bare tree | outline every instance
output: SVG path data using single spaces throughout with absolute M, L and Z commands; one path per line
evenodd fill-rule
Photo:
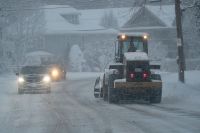
M 44 24 L 45 24 L 43 11 L 39 8 L 43 5 L 42 1 L 38 0 L 27 1 L 21 0 L 2 0 L 1 15 L 3 17 L 6 19 L 6 23 L 4 27 L 3 39 L 7 41 L 11 41 L 15 43 L 15 49 L 14 56 L 16 61 L 19 62 L 22 58 L 24 54 L 32 49 L 41 48 L 44 39 L 43 38 Z
M 196 22 L 198 29 L 200 35 L 200 0 L 197 0 L 195 4 L 195 10 Z

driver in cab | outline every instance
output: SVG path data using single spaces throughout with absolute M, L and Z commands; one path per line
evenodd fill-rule
M 131 41 L 128 49 L 128 52 L 136 52 L 136 47 L 134 45 L 133 41 Z

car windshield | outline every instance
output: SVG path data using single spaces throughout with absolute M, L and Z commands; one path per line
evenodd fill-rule
M 33 66 L 27 66 L 29 67 L 24 67 L 22 68 L 20 73 L 23 74 L 43 74 L 47 73 L 47 68 L 43 67 Z
M 122 50 L 123 53 L 128 52 L 143 51 L 144 51 L 144 47 L 143 43 L 144 45 L 143 39 L 139 38 L 132 38 L 127 40 L 126 40 L 122 42 L 123 44 L 122 43 L 123 47 L 123 52 Z M 134 50 L 129 50 L 133 48 L 134 46 Z

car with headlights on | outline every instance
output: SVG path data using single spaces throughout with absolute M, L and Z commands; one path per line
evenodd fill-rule
M 52 64 L 54 65 L 49 65 L 50 74 L 52 81 L 61 81 L 66 79 L 66 71 L 64 66 L 56 64 Z
M 45 90 L 48 93 L 52 92 L 51 91 L 51 77 L 49 75 L 49 69 L 47 67 L 43 66 L 25 66 L 21 68 L 20 72 L 16 74 L 18 77 L 18 93 L 21 94 L 25 92 L 26 91 Z

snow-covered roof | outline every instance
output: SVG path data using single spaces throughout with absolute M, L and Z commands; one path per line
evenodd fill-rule
M 149 5 L 145 7 L 150 11 L 164 23 L 166 23 L 164 24 L 168 27 L 172 27 L 173 25 L 173 23 L 175 19 L 175 9 L 174 5 L 168 5 L 156 6 L 152 6 Z
M 49 6 L 45 6 L 44 14 L 45 14 L 46 25 L 45 29 L 46 27 L 46 32 L 48 33 L 61 32 L 59 33 L 65 32 L 71 30 L 73 30 L 75 28 L 73 24 L 71 24 L 68 22 L 67 21 L 63 16 L 62 18 L 62 15 L 67 14 L 77 14 L 78 11 L 74 8 L 71 7 L 67 5 L 66 6 L 60 5 L 61 6 L 57 5 L 47 5 Z
M 46 28 L 46 34 L 70 34 L 85 33 L 89 34 L 98 33 L 117 34 L 118 31 L 114 29 L 108 29 L 102 26 L 101 25 L 101 20 L 103 16 L 107 13 L 112 12 L 116 19 L 117 19 L 119 28 L 123 27 L 127 22 L 129 20 L 138 12 L 140 8 L 139 7 L 129 8 L 115 8 L 99 9 L 79 10 L 67 5 L 47 5 L 44 10 L 45 14 L 46 25 L 45 30 Z M 151 5 L 145 7 L 157 17 L 164 23 L 169 27 L 172 27 L 175 17 L 174 5 L 154 6 L 149 6 Z M 75 24 L 68 22 L 68 20 L 62 16 L 67 14 L 70 15 L 68 14 L 78 15 L 79 19 L 79 23 Z
M 45 6 L 45 10 L 46 28 L 46 33 L 49 34 L 55 34 L 78 33 L 103 33 L 116 34 L 118 30 L 112 29 L 108 29 L 104 27 L 100 24 L 102 18 L 105 13 L 109 13 L 112 10 L 113 14 L 117 19 L 119 27 L 123 26 L 130 18 L 131 17 L 133 12 L 131 12 L 130 8 L 119 8 L 99 9 L 79 10 L 78 10 L 69 6 L 53 5 L 47 5 L 49 6 Z M 79 23 L 77 24 L 73 24 L 67 21 L 62 15 L 66 15 L 64 14 L 75 14 L 79 15 Z
M 47 56 L 54 56 L 54 55 L 48 52 L 44 51 L 36 51 L 28 53 L 24 56 L 29 57 L 35 57 L 38 56 L 36 57 Z
M 80 18 L 83 23 L 86 22 L 90 22 L 89 24 L 96 26 L 94 25 L 100 25 L 101 19 L 105 13 L 107 13 L 112 12 L 113 14 L 116 18 L 118 22 L 119 27 L 121 27 L 133 16 L 131 15 L 137 11 L 135 10 L 131 10 L 131 8 L 109 8 L 105 9 L 97 9 L 83 10 L 79 10 L 81 11 L 81 15 Z M 137 10 L 139 9 L 138 7 Z
M 124 56 L 127 61 L 139 61 L 137 60 L 148 61 L 149 60 L 147 54 L 143 52 L 126 52 L 128 53 L 124 53 Z
M 44 9 L 48 11 L 50 10 L 54 11 L 50 13 L 68 14 L 79 14 L 80 12 L 74 8 L 68 5 L 46 5 L 48 6 L 44 6 Z

